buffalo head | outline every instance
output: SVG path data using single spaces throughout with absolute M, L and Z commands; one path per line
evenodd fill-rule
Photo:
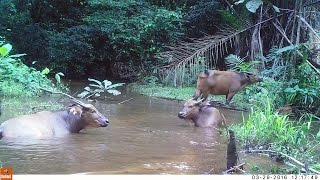
M 193 99 L 190 99 L 186 101 L 184 105 L 184 108 L 178 113 L 178 117 L 182 119 L 191 119 L 199 113 L 200 108 L 200 104 L 203 103 L 203 99 L 201 99 L 197 101 Z
M 89 104 L 79 103 L 77 103 L 70 106 L 69 107 L 69 113 L 71 113 L 74 115 L 79 117 L 81 121 L 85 123 L 86 127 L 104 127 L 108 126 L 109 122 L 107 118 L 98 111 L 93 105 Z

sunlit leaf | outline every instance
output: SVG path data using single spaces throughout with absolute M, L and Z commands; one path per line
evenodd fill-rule
M 91 91 L 91 88 L 87 86 L 88 87 L 83 88 L 87 91 Z
M 66 76 L 61 72 L 56 73 L 60 76 Z
M 280 9 L 276 6 L 273 5 L 273 9 L 278 13 L 280 13 Z
M 58 73 L 57 75 L 56 73 L 55 78 L 58 83 L 61 83 L 60 75 Z
M 121 94 L 121 92 L 117 90 L 107 90 L 107 92 L 112 94 L 116 96 Z
M 42 70 L 41 74 L 45 75 L 49 74 L 50 70 L 47 68 L 46 68 Z
M 97 80 L 89 78 L 88 79 L 88 80 L 96 83 L 102 88 L 103 88 L 103 86 L 101 82 Z
M 246 7 L 250 12 L 255 13 L 256 11 L 262 4 L 263 3 L 262 0 L 251 0 L 246 3 Z
M 103 81 L 105 89 L 108 89 L 106 88 L 112 84 L 112 82 L 111 81 L 105 80 Z
M 94 84 L 89 84 L 89 86 L 100 88 L 101 88 L 101 86 Z
M 108 88 L 107 86 L 107 89 L 111 89 L 121 86 L 122 86 L 126 83 L 117 83 L 112 85 L 111 84 Z
M 6 44 L 0 47 L 0 55 L 2 56 L 6 56 L 8 53 L 9 55 L 9 53 L 12 49 L 12 45 L 10 44 Z

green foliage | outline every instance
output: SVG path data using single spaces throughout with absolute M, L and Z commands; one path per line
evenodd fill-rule
M 12 45 L 10 44 L 6 44 L 0 47 L 0 55 L 3 57 L 9 54 L 9 53 L 12 49 Z
M 232 26 L 233 28 L 237 29 L 241 29 L 245 28 L 245 23 L 242 22 L 241 19 L 247 19 L 249 17 L 248 14 L 245 13 L 245 11 L 241 11 L 240 18 L 239 17 L 237 14 L 230 12 L 230 10 L 226 10 L 222 9 L 224 10 L 218 10 L 220 17 L 221 15 L 222 21 L 223 21 L 227 24 Z
M 220 15 L 219 14 L 218 10 L 221 9 L 221 3 L 217 0 L 205 0 L 189 1 L 190 0 L 186 1 L 187 5 L 187 9 L 183 18 L 184 19 L 184 23 L 183 23 L 186 30 L 187 37 L 195 38 L 199 38 L 206 34 L 212 35 L 219 31 L 219 28 L 217 28 L 217 25 L 221 24 L 223 21 Z
M 147 85 L 151 87 L 154 87 L 159 85 L 159 79 L 155 76 L 148 76 L 144 78 L 143 77 L 143 82 L 142 83 Z
M 320 104 L 320 78 L 316 72 L 310 67 L 310 65 L 305 62 L 298 66 L 298 67 L 294 76 L 287 84 L 287 88 L 285 88 L 286 97 L 288 102 L 297 106 L 301 106 L 309 109 L 310 110 L 314 111 L 319 108 Z
M 28 96 L 35 95 L 39 93 L 39 87 L 51 88 L 56 86 L 45 76 L 49 73 L 49 69 L 45 69 L 42 71 L 38 71 L 35 69 L 29 67 L 22 63 L 22 62 L 19 58 L 17 58 L 25 54 L 14 55 L 8 56 L 11 49 L 7 44 L 1 47 L 6 47 L 7 48 L 4 52 L 5 56 L 0 56 L 0 91 L 2 91 L 4 95 L 20 96 L 24 96 L 24 95 Z
M 283 106 L 286 105 L 286 101 L 284 95 L 283 89 L 285 84 L 281 81 L 278 81 L 272 78 L 268 77 L 264 77 L 262 82 L 256 83 L 251 85 L 247 87 L 243 90 L 239 92 L 238 93 L 234 98 L 235 103 L 241 103 L 238 105 L 245 106 L 253 106 L 262 107 L 260 108 L 266 107 L 266 101 L 263 99 L 267 99 L 267 98 L 271 100 L 273 104 L 273 108 L 277 109 L 278 108 Z
M 77 95 L 77 96 L 81 98 L 88 99 L 92 97 L 94 98 L 101 97 L 101 94 L 111 94 L 115 96 L 116 96 L 122 93 L 114 88 L 120 87 L 124 85 L 124 83 L 120 83 L 112 84 L 112 82 L 107 80 L 101 81 L 94 79 L 88 78 L 89 81 L 93 83 L 94 84 L 89 84 L 89 86 L 85 87 L 83 92 Z
M 254 107 L 252 112 L 247 119 L 243 118 L 243 124 L 234 126 L 239 138 L 246 144 L 256 145 L 257 146 L 266 145 L 270 145 L 273 150 L 279 151 L 290 155 L 298 159 L 305 159 L 306 157 L 311 158 L 314 153 L 314 147 L 313 140 L 316 140 L 310 137 L 311 123 L 312 118 L 305 119 L 298 122 L 294 122 L 290 121 L 288 116 L 278 114 L 274 109 L 272 105 L 273 101 L 269 99 L 263 99 L 266 101 L 266 105 L 264 108 Z
M 260 64 L 262 62 L 258 61 L 247 61 L 246 63 L 245 59 L 243 59 L 240 57 L 236 55 L 230 54 L 225 59 L 225 61 L 229 69 L 239 71 L 250 72 L 253 68 L 255 66 Z
M 90 8 L 95 12 L 83 19 L 91 26 L 98 27 L 109 36 L 110 40 L 112 55 L 115 55 L 112 58 L 113 64 L 124 63 L 128 71 L 119 75 L 123 77 L 130 76 L 136 76 L 140 73 L 148 72 L 152 71 L 154 66 L 158 64 L 154 56 L 162 49 L 163 45 L 173 42 L 176 39 L 181 36 L 182 26 L 181 22 L 182 14 L 180 11 L 172 11 L 162 8 L 156 8 L 143 1 L 138 1 L 134 0 L 128 1 L 116 1 L 112 0 L 108 1 L 97 1 L 93 0 L 89 2 Z M 116 66 L 113 67 L 113 72 L 123 72 Z
M 162 62 L 156 61 L 155 54 L 162 50 L 164 45 L 168 45 L 183 35 L 182 18 L 182 10 L 178 8 L 174 10 L 169 10 L 163 7 L 152 6 L 147 1 L 135 0 L 107 0 L 101 1 L 95 0 L 65 1 L 35 0 L 30 3 L 27 1 L 21 1 L 9 0 L 0 4 L 0 10 L 5 13 L 0 19 L 0 29 L 19 51 L 28 52 L 28 55 L 23 62 L 29 65 L 33 65 L 32 62 L 37 61 L 37 63 L 33 66 L 40 70 L 47 66 L 53 73 L 63 72 L 69 78 L 74 78 L 88 77 L 99 78 L 107 76 L 113 79 L 128 79 L 132 80 L 151 72 L 155 66 Z

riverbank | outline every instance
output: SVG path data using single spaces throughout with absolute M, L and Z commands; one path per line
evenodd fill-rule
M 196 88 L 197 87 L 171 87 L 159 85 L 145 85 L 136 83 L 133 83 L 129 84 L 129 89 L 134 92 L 143 95 L 161 98 L 178 101 L 184 101 L 190 99 L 194 95 Z M 224 96 L 215 96 L 214 98 L 210 97 L 208 98 L 211 100 L 220 101 L 224 102 L 225 98 Z
M 263 84 L 266 88 L 262 91 L 257 93 L 252 93 L 259 88 L 254 85 L 238 93 L 234 98 L 232 102 L 238 104 L 235 106 L 250 107 L 251 111 L 248 118 L 244 118 L 241 124 L 232 124 L 229 128 L 235 131 L 236 137 L 239 144 L 238 150 L 266 150 L 274 152 L 273 154 L 265 153 L 275 161 L 281 160 L 282 163 L 289 164 L 288 168 L 274 169 L 269 173 L 304 173 L 303 167 L 299 166 L 292 166 L 292 161 L 278 154 L 289 154 L 293 158 L 302 162 L 306 163 L 305 161 L 309 159 L 307 163 L 312 167 L 319 171 L 319 165 L 317 155 L 319 151 L 317 140 L 311 132 L 310 124 L 312 120 L 312 117 L 301 117 L 298 121 L 290 119 L 288 115 L 279 114 L 275 105 L 279 100 L 279 93 L 275 93 L 276 90 L 270 86 L 266 86 Z M 174 100 L 183 101 L 191 98 L 195 91 L 195 87 L 181 87 L 177 88 L 173 87 L 166 87 L 159 85 L 142 85 L 133 83 L 135 84 L 130 84 L 130 89 L 135 92 L 144 95 Z M 224 102 L 224 96 L 214 96 L 209 100 L 212 100 Z

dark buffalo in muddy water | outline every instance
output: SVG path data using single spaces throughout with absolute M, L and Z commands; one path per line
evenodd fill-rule
M 4 122 L 0 126 L 0 138 L 23 137 L 42 137 L 61 136 L 72 133 L 79 133 L 83 129 L 89 127 L 104 127 L 108 126 L 109 122 L 107 118 L 100 113 L 93 105 L 89 104 L 85 104 L 81 102 L 75 101 L 76 103 L 70 106 L 65 110 L 55 112 L 47 111 L 42 111 L 34 114 L 26 115 L 21 116 L 10 119 Z
M 189 120 L 187 119 L 192 120 L 197 127 L 210 127 L 217 128 L 221 127 L 224 121 L 223 116 L 218 109 L 212 106 L 208 103 L 206 102 L 202 102 L 202 98 L 198 101 L 196 101 L 192 99 L 190 99 L 184 104 L 184 108 L 178 113 L 178 117 L 182 119 Z
M 262 79 L 250 73 L 243 72 L 225 71 L 211 70 L 207 70 L 203 73 L 202 73 L 198 76 L 197 83 L 197 88 L 195 94 L 194 93 L 193 99 L 197 100 L 200 96 L 205 100 L 208 98 L 209 94 L 216 95 L 226 95 L 226 103 L 229 104 L 231 100 L 236 93 L 241 90 L 247 86 L 257 82 L 261 82 L 263 80 Z

